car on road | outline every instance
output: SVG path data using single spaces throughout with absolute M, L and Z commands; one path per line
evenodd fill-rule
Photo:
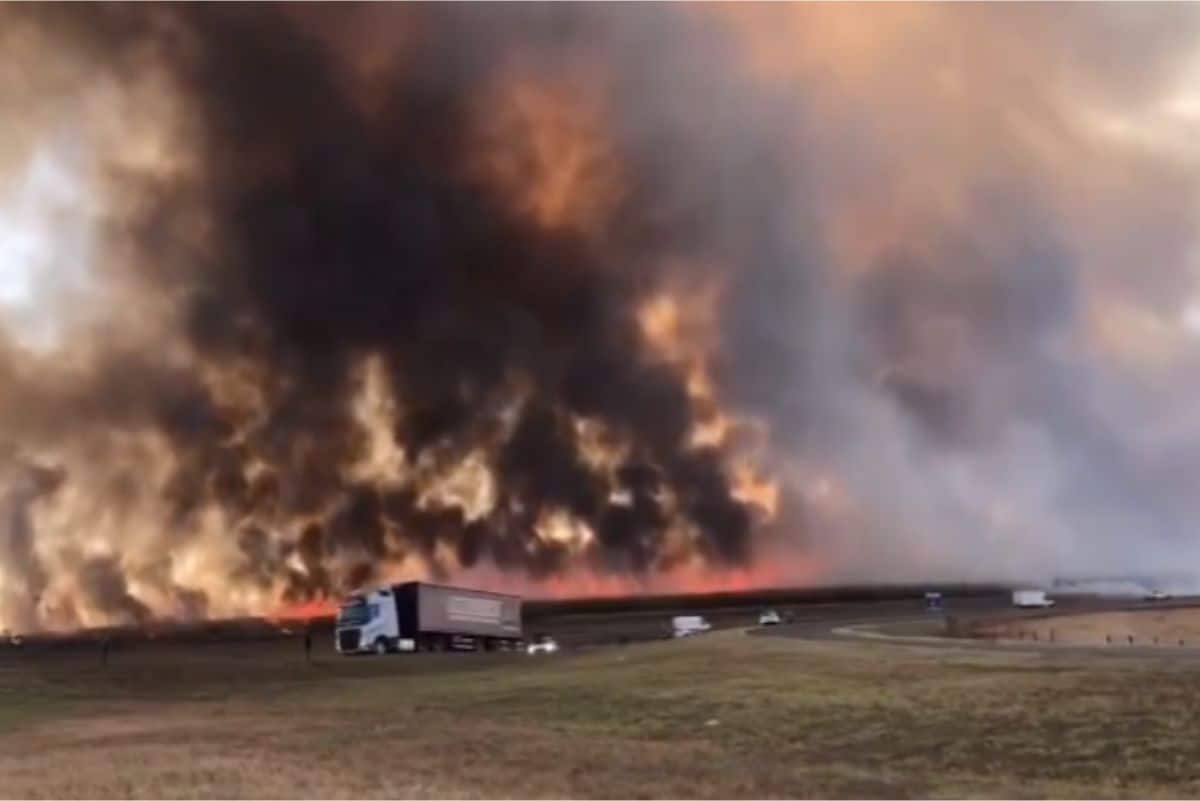
M 758 624 L 760 626 L 779 625 L 782 621 L 780 615 L 774 609 L 769 609 L 764 611 L 759 615 Z
M 1172 597 L 1168 593 L 1155 589 L 1144 596 L 1144 600 L 1149 601 L 1157 601 L 1168 600 Z
M 692 615 L 693 616 L 677 616 L 672 619 L 672 633 L 675 638 L 680 638 L 694 635 L 706 632 L 711 630 L 711 625 L 704 617 Z
M 1048 608 L 1055 606 L 1055 601 L 1047 597 L 1046 592 L 1041 590 L 1017 590 L 1013 592 L 1012 599 L 1013 606 L 1020 608 Z
M 558 652 L 559 648 L 558 644 L 553 638 L 546 636 L 537 637 L 534 642 L 528 644 L 526 650 L 527 654 L 531 655 L 544 654 L 553 654 Z

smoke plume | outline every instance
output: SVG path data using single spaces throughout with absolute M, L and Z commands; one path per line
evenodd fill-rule
M 692 6 L 16 6 L 0 11 L 0 107 L 13 125 L 0 134 L 0 625 L 29 628 L 269 611 L 397 577 L 432 577 L 556 594 L 860 580 L 985 579 L 1171 566 L 1196 555 L 1190 476 L 1200 439 L 1187 414 L 1198 350 L 1191 226 L 1196 160 L 1188 146 L 1200 105 L 1197 15 L 1187 8 L 695 7 Z

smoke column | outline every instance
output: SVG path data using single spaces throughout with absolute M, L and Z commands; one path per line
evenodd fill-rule
M 1031 578 L 1060 572 L 1154 570 L 1194 561 L 1200 431 L 1190 419 L 1200 319 L 1192 243 L 1200 74 L 1197 16 L 1190 8 L 1064 7 L 312 6 L 11 6 L 0 12 L 0 441 L 0 626 L 23 629 L 262 612 L 334 596 L 375 581 L 427 577 L 547 594 L 720 589 L 819 582 Z

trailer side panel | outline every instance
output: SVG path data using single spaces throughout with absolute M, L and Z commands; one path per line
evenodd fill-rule
M 415 593 L 418 629 L 423 632 L 435 632 L 499 638 L 518 638 L 522 637 L 521 616 L 521 599 L 515 596 L 423 583 L 406 584 Z

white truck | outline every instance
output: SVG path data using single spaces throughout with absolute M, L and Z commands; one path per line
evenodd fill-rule
M 522 646 L 521 598 L 514 596 L 420 582 L 409 582 L 378 588 L 353 595 L 340 606 L 336 620 L 335 639 L 337 651 L 343 654 L 368 653 L 382 654 L 395 651 L 492 650 L 516 650 Z
M 1015 607 L 1022 608 L 1048 608 L 1054 606 L 1054 600 L 1047 598 L 1045 590 L 1015 590 L 1012 595 L 1012 602 Z
M 709 631 L 712 625 L 702 616 L 675 616 L 672 620 L 672 629 L 674 638 L 679 638 L 693 635 Z

